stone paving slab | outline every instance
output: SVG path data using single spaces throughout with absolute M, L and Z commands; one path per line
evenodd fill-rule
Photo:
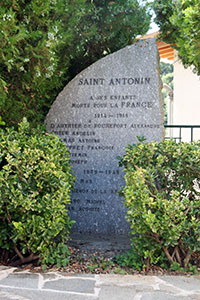
M 200 300 L 200 276 L 189 276 L 191 277 L 183 276 L 159 276 L 125 275 L 99 275 L 96 286 L 100 286 L 102 291 L 106 286 L 116 287 L 114 286 L 119 286 L 127 289 L 131 287 L 135 288 L 136 294 L 134 297 L 130 298 L 131 296 L 127 299 L 140 300 L 159 300 L 163 299 L 168 300 L 187 300 Z
M 111 286 L 110 286 L 103 286 L 100 291 L 98 299 L 101 300 L 134 300 L 137 294 L 136 289 L 132 287 Z
M 169 294 L 167 294 L 161 291 L 155 291 L 157 292 L 148 293 L 141 295 L 141 296 L 140 300 L 199 300 L 200 298 L 198 298 L 195 296 L 189 296 L 191 297 L 185 296 L 180 296 Z
M 46 282 L 43 287 L 43 289 L 48 289 L 64 291 L 68 291 L 82 293 L 88 293 L 92 294 L 94 290 L 95 286 L 95 281 L 93 280 L 78 278 L 72 278 L 70 279 L 60 279 L 52 281 Z M 85 284 L 86 282 L 87 280 L 87 284 Z
M 97 297 L 84 295 L 80 295 L 67 293 L 61 292 L 53 292 L 45 291 L 31 290 L 27 292 L 26 290 L 11 290 L 7 291 L 6 289 L 2 289 L 1 291 L 0 289 L 0 300 L 90 300 L 97 299 Z
M 147 300 L 200 300 L 200 276 L 153 276 L 131 275 L 116 275 L 112 274 L 106 275 L 79 274 L 71 275 L 65 272 L 48 272 L 32 273 L 28 271 L 19 272 L 14 268 L 6 268 L 0 266 L 0 300 L 54 300 L 56 299 L 63 300 Z
M 39 276 L 36 274 L 29 274 L 28 277 L 26 273 L 23 274 L 17 273 L 15 274 L 10 274 L 4 279 L 0 281 L 0 285 L 7 286 L 15 286 L 19 288 L 19 287 L 24 288 L 24 287 L 29 288 L 33 288 L 37 289 L 39 281 Z
M 200 288 L 200 278 L 199 276 L 195 277 L 179 276 L 163 276 L 162 279 L 166 282 L 172 285 L 176 284 L 175 285 L 175 286 L 180 288 L 184 288 L 184 290 L 193 291 L 198 291 Z M 192 281 L 191 279 L 192 277 Z

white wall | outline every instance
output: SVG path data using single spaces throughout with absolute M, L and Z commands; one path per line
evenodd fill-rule
M 191 68 L 185 69 L 180 61 L 176 57 L 174 65 L 174 90 L 173 113 L 173 125 L 200 125 L 200 77 L 193 73 Z M 200 129 L 194 129 L 194 139 L 200 139 Z M 187 140 L 189 139 L 189 129 L 184 129 L 183 132 L 184 139 Z M 177 135 L 177 131 L 176 133 L 174 129 L 174 135 Z

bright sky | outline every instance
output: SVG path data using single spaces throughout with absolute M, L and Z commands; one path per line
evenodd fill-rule
M 158 26 L 154 23 L 151 24 L 151 29 L 147 32 L 148 34 L 154 32 L 158 31 L 159 30 Z
M 159 29 L 157 25 L 152 21 L 151 25 L 151 29 L 147 32 L 148 34 L 154 32 L 158 31 Z M 149 1 L 149 3 L 154 1 L 152 0 L 147 0 L 148 3 Z M 154 13 L 152 19 L 154 19 L 155 15 Z

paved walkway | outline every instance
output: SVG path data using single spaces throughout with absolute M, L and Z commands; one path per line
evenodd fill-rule
M 102 300 L 184 300 L 200 300 L 200 275 L 188 277 L 186 276 L 157 276 L 123 275 L 96 275 L 78 274 L 72 276 L 64 272 L 32 273 L 28 271 L 17 272 L 15 268 L 7 268 L 0 265 L 0 300 L 52 300 L 56 299 L 63 300 L 91 300 L 95 299 Z

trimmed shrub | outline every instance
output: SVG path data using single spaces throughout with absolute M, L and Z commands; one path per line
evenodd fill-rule
M 121 190 L 125 199 L 124 203 L 127 208 L 127 219 L 130 224 L 132 247 L 131 254 L 126 258 L 129 264 L 138 268 L 147 267 L 151 264 L 159 264 L 163 266 L 179 267 L 188 268 L 192 262 L 193 254 L 200 250 L 200 146 L 200 142 L 184 143 L 178 143 L 171 141 L 166 141 L 146 143 L 139 143 L 135 145 L 127 147 L 125 156 L 121 158 L 120 166 L 124 166 L 125 178 L 126 186 Z M 135 262 L 129 260 L 131 256 Z
M 13 128 L 0 131 L 0 247 L 2 258 L 7 253 L 11 259 L 9 262 L 15 265 L 33 260 L 39 258 L 43 265 L 50 264 L 66 265 L 68 261 L 67 255 L 69 251 L 65 244 L 68 239 L 72 222 L 69 217 L 66 205 L 70 203 L 70 192 L 73 186 L 74 178 L 71 172 L 71 167 L 69 163 L 69 153 L 66 147 L 57 136 L 45 133 L 45 131 L 38 128 L 33 130 L 29 127 L 29 123 L 24 119 L 16 132 Z M 12 262 L 12 253 L 17 254 L 18 259 Z

